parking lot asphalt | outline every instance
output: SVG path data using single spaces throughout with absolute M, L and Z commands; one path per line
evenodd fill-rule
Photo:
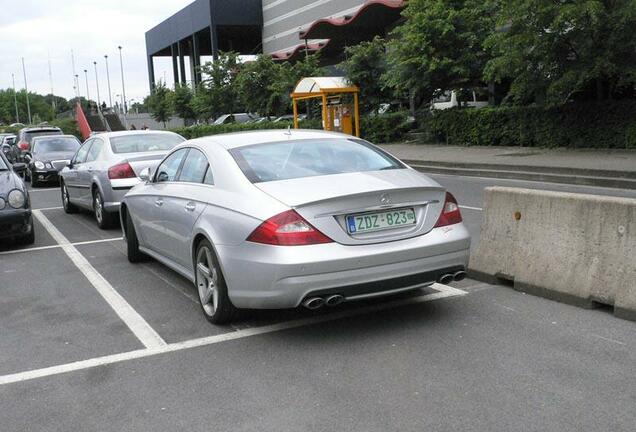
M 374 301 L 315 312 L 302 310 L 245 312 L 233 325 L 213 326 L 202 317 L 193 285 L 155 261 L 134 265 L 127 261 L 119 227 L 99 231 L 89 213 L 65 215 L 56 187 L 31 192 L 33 207 L 40 210 L 36 222 L 36 243 L 21 251 L 14 245 L 0 244 L 0 431 L 64 431 L 68 430 L 131 431 L 215 430 L 250 431 L 307 431 L 468 430 L 480 431 L 547 430 L 632 431 L 636 420 L 636 335 L 634 323 L 618 319 L 603 310 L 584 310 L 515 292 L 507 288 L 466 280 L 449 287 L 440 285 L 385 301 Z M 634 191 L 445 176 L 432 176 L 458 197 L 467 227 L 478 241 L 483 188 L 495 184 L 636 197 Z

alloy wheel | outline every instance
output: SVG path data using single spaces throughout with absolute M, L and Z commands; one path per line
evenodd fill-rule
M 94 206 L 94 210 L 96 219 L 99 224 L 101 224 L 103 219 L 103 207 L 101 199 L 99 192 L 95 194 Z
M 201 247 L 197 255 L 196 266 L 196 282 L 200 301 L 205 313 L 209 316 L 213 316 L 218 306 L 219 297 L 218 284 L 218 271 L 215 265 L 212 257 L 212 253 L 207 246 Z

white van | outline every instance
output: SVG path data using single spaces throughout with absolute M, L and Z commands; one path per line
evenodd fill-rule
M 443 92 L 431 102 L 431 110 L 442 110 L 459 107 L 459 103 L 456 90 Z M 472 96 L 472 100 L 466 101 L 462 101 L 462 106 L 470 108 L 483 108 L 489 106 L 488 97 L 488 90 L 485 88 L 477 88 L 469 92 Z

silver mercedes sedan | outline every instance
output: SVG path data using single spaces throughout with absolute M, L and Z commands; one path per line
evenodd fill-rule
M 195 283 L 203 312 L 209 321 L 217 323 L 230 321 L 238 308 L 254 309 L 293 308 L 302 305 L 311 309 L 417 289 L 439 281 L 445 283 L 464 278 L 469 256 L 470 239 L 455 198 L 436 182 L 366 141 L 336 133 L 291 130 L 287 131 L 260 131 L 214 136 L 187 141 L 174 149 L 151 174 L 149 168 L 141 175 L 145 182 L 132 188 L 123 199 L 120 214 L 129 260 L 136 263 L 149 255 Z
M 98 226 L 104 230 L 117 221 L 120 202 L 126 193 L 136 184 L 140 182 L 139 173 L 149 166 L 155 167 L 171 149 L 186 140 L 178 134 L 162 131 L 122 131 L 95 135 L 86 140 L 75 154 L 68 165 L 59 172 L 62 202 L 65 213 L 73 213 L 82 208 L 93 211 Z

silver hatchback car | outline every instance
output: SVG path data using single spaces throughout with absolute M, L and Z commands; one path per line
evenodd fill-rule
M 122 198 L 132 187 L 140 182 L 139 173 L 147 167 L 156 166 L 171 149 L 186 140 L 178 134 L 164 131 L 123 131 L 96 135 L 85 141 L 67 166 L 60 171 L 60 184 L 63 206 L 66 213 L 73 213 L 82 208 L 93 211 L 98 226 L 103 229 L 110 227 L 116 220 Z
M 204 314 L 209 321 L 218 323 L 230 320 L 237 308 L 291 308 L 303 305 L 310 309 L 416 289 L 439 281 L 446 282 L 464 278 L 469 256 L 470 236 L 464 226 L 456 199 L 437 183 L 366 141 L 337 133 L 294 131 L 263 131 L 214 136 L 188 141 L 177 147 L 163 160 L 151 175 L 149 169 L 141 176 L 147 181 L 132 188 L 123 199 L 120 212 L 129 261 L 136 262 L 148 254 L 194 282 Z

